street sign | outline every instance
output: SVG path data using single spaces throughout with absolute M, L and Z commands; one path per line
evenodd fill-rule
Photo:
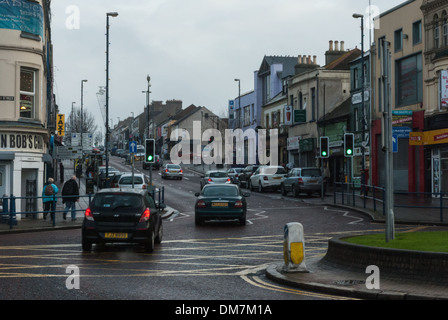
M 59 136 L 64 136 L 65 134 L 65 114 L 57 114 L 57 132 Z
M 132 153 L 136 153 L 137 151 L 137 142 L 135 141 L 130 141 L 129 144 L 129 152 Z
M 73 146 L 69 147 L 65 146 L 57 146 L 56 149 L 56 159 L 62 160 L 69 159 L 81 159 L 82 157 L 82 152 L 81 147 Z
M 398 136 L 396 135 L 392 135 L 392 145 L 393 153 L 397 153 L 398 151 Z

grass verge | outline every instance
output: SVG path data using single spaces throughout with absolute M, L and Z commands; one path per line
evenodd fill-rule
M 344 241 L 355 244 L 377 247 L 399 249 L 435 252 L 448 252 L 448 231 L 430 231 L 426 232 L 420 232 L 398 233 L 395 234 L 395 239 L 388 242 L 385 241 L 385 234 L 377 234 L 358 236 L 341 239 Z

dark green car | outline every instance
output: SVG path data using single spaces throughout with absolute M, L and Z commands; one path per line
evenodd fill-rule
M 238 220 L 241 225 L 246 225 L 246 220 L 247 204 L 245 198 L 249 196 L 249 193 L 243 193 L 237 185 L 227 184 L 210 184 L 204 186 L 201 192 L 195 194 L 198 198 L 195 205 L 195 225 L 201 225 L 206 220 Z

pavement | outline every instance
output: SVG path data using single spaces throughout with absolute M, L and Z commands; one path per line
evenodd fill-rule
M 368 289 L 368 278 L 370 274 L 350 269 L 340 265 L 333 265 L 328 263 L 321 257 L 307 259 L 305 252 L 306 272 L 293 272 L 285 270 L 285 262 L 272 263 L 266 267 L 266 276 L 273 281 L 304 290 L 308 290 L 328 295 L 332 295 L 357 299 L 379 300 L 448 300 L 448 286 L 437 282 L 425 282 L 403 278 L 398 275 L 384 277 L 380 276 L 380 289 Z M 60 230 L 81 227 L 84 211 L 88 205 L 89 197 L 83 197 L 77 205 L 77 221 L 71 221 L 69 212 L 66 221 L 62 219 L 63 204 L 58 202 L 56 210 L 61 212 L 56 214 L 56 222 L 49 221 L 49 214 L 46 220 L 29 217 L 21 219 L 12 228 L 4 223 L 0 223 L 0 234 L 22 233 L 40 231 Z M 435 209 L 424 209 L 420 207 L 414 208 L 406 207 L 394 209 L 396 223 L 437 226 L 443 228 L 448 226 L 439 210 Z M 381 210 L 376 210 L 372 201 L 368 198 L 365 204 L 363 200 L 356 200 L 358 206 L 353 206 L 353 203 L 335 204 L 333 195 L 323 197 L 303 198 L 302 201 L 319 205 L 333 206 L 355 210 L 369 216 L 372 220 L 381 223 L 385 222 Z M 204 165 L 190 165 L 183 168 L 198 173 L 217 168 L 214 166 Z M 163 218 L 168 218 L 177 210 L 167 207 L 162 213 Z M 73 172 L 68 162 L 65 171 L 65 178 L 69 179 Z M 85 194 L 85 179 L 81 178 L 80 194 Z M 424 203 L 431 203 L 432 199 L 426 199 Z M 58 180 L 56 184 L 62 188 L 62 184 Z M 331 194 L 329 189 L 326 194 Z

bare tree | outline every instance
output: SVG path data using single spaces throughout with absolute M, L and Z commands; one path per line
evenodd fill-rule
M 68 121 L 66 121 L 67 126 L 66 131 L 74 133 L 81 133 L 81 129 L 82 127 L 82 133 L 94 133 L 98 130 L 98 126 L 95 122 L 95 118 L 91 113 L 84 109 L 83 114 L 82 121 L 83 119 L 83 125 L 81 126 L 81 110 L 77 109 L 70 113 Z

